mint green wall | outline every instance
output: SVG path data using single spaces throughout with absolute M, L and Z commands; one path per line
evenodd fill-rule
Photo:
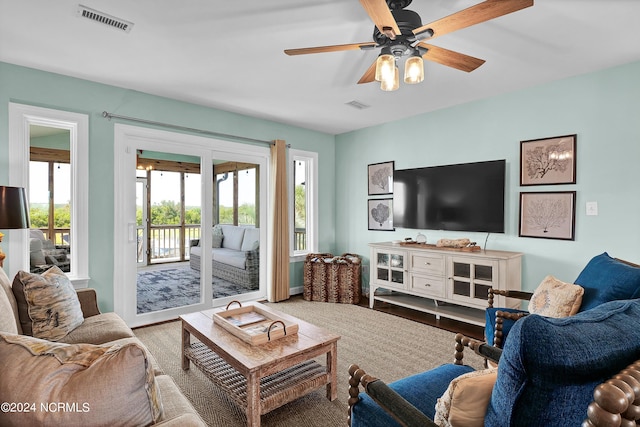
M 397 169 L 498 159 L 507 159 L 506 216 L 506 234 L 490 234 L 486 248 L 523 252 L 523 288 L 533 290 L 546 274 L 552 274 L 562 280 L 573 281 L 582 268 L 592 256 L 606 251 L 612 256 L 640 262 L 640 176 L 638 169 L 640 156 L 640 62 L 566 79 L 512 93 L 336 136 L 336 219 L 336 252 L 357 252 L 369 257 L 368 243 L 417 236 L 418 230 L 399 229 L 394 232 L 368 231 L 366 221 L 367 192 L 366 173 L 368 164 L 394 160 Z M 519 141 L 577 133 L 577 185 L 519 187 Z M 575 241 L 518 238 L 519 191 L 577 191 Z M 442 237 L 467 237 L 483 246 L 487 234 L 483 233 L 465 233 L 427 230 L 423 232 L 431 243 Z M 598 201 L 599 216 L 585 216 L 586 201 Z M 428 98 L 429 87 L 406 87 L 400 90 L 424 90 L 424 96 Z M 423 85 L 436 84 L 427 80 Z M 393 104 L 393 93 L 388 97 Z
M 49 108 L 81 113 L 89 115 L 89 215 L 90 285 L 98 290 L 100 307 L 104 310 L 113 310 L 113 211 L 114 125 L 117 121 L 105 120 L 101 115 L 103 111 L 177 125 L 264 140 L 283 139 L 297 149 L 317 152 L 319 160 L 319 179 L 322 184 L 319 188 L 320 224 L 319 249 L 324 252 L 334 250 L 335 206 L 333 194 L 335 178 L 335 140 L 333 136 L 277 123 L 155 96 L 120 88 L 0 62 L 0 184 L 8 184 L 8 103 L 14 102 Z M 297 274 L 296 269 L 302 268 L 299 263 L 292 267 L 292 278 Z M 292 281 L 291 286 L 300 285 Z

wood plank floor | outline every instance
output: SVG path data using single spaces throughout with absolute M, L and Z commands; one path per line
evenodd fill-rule
M 484 340 L 484 328 L 476 325 L 473 325 L 446 318 L 436 319 L 435 315 L 394 305 L 384 302 L 376 301 L 374 308 L 375 310 L 395 315 L 401 317 L 456 333 L 461 333 L 472 338 Z M 369 303 L 368 298 L 363 297 L 359 305 L 367 307 Z

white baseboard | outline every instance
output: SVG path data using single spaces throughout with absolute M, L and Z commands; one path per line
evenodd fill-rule
M 298 286 L 296 287 L 291 287 L 290 290 L 290 295 L 294 295 L 303 294 L 304 290 L 304 287 L 302 286 Z

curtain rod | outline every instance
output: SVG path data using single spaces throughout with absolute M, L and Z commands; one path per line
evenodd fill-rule
M 246 142 L 263 143 L 271 145 L 276 143 L 273 141 L 262 140 L 239 136 L 221 133 L 205 130 L 187 127 L 159 122 L 127 116 L 123 116 L 110 113 L 104 110 L 101 117 L 111 120 L 112 118 L 135 122 L 180 130 L 219 137 L 229 139 L 241 140 Z M 291 144 L 286 144 L 289 149 Z

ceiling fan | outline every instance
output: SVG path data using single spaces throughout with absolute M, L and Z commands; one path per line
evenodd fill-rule
M 399 82 L 398 59 L 406 56 L 404 83 L 418 83 L 424 79 L 423 63 L 422 59 L 431 61 L 467 72 L 471 72 L 483 64 L 484 60 L 429 44 L 425 41 L 532 6 L 535 0 L 488 0 L 427 24 L 423 25 L 420 16 L 415 12 L 405 9 L 413 0 L 360 0 L 361 4 L 374 23 L 373 42 L 367 42 L 293 49 L 283 51 L 288 55 L 298 55 L 350 50 L 366 50 L 380 48 L 381 52 L 377 59 L 360 78 L 358 84 L 380 81 L 382 90 L 394 90 L 398 88 Z

